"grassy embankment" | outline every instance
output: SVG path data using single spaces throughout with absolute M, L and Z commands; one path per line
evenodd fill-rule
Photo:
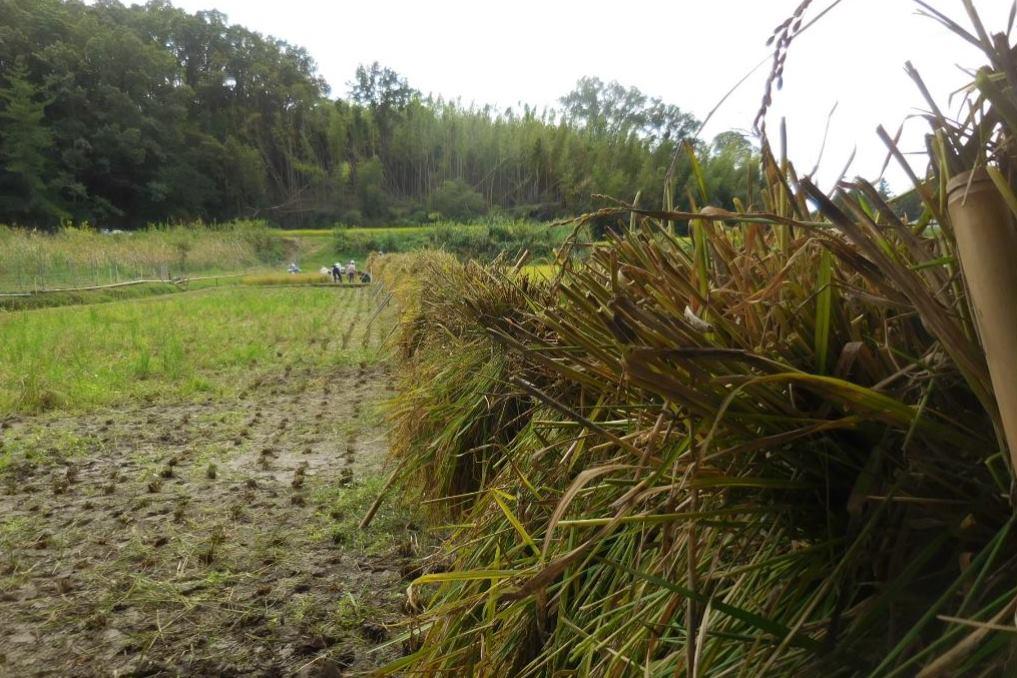
M 231 273 L 245 269 L 281 263 L 285 253 L 283 241 L 261 222 L 234 222 L 214 227 L 197 224 L 151 228 L 120 234 L 103 234 L 92 230 L 66 229 L 50 234 L 0 226 L 0 291 L 9 292 L 101 285 L 134 280 L 163 280 L 192 276 Z
M 0 311 L 20 311 L 69 306 L 99 304 L 121 301 L 138 300 L 162 295 L 242 284 L 242 278 L 237 274 L 224 274 L 179 282 L 155 282 L 95 289 L 67 290 L 44 292 L 20 293 L 6 296 L 0 295 Z

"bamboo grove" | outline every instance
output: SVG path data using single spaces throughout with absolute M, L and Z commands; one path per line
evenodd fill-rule
M 926 12 L 984 51 L 987 61 L 967 91 L 969 117 L 951 121 L 931 103 L 928 172 L 914 178 L 922 214 L 905 220 L 863 179 L 844 181 L 828 196 L 763 143 L 763 187 L 757 202 L 720 203 L 705 189 L 694 196 L 702 209 L 656 212 L 621 204 L 598 213 L 631 216 L 631 226 L 582 258 L 567 245 L 559 251 L 560 272 L 550 280 L 529 277 L 516 263 L 462 264 L 445 254 L 393 255 L 372 264 L 402 304 L 400 346 L 406 367 L 393 411 L 397 483 L 428 508 L 442 541 L 408 591 L 415 614 L 403 637 L 413 652 L 388 668 L 420 675 L 604 675 L 689 676 L 1006 675 L 1014 672 L 1017 542 L 1014 526 L 1013 472 L 956 248 L 946 183 L 965 170 L 988 167 L 999 199 L 1016 215 L 1017 56 L 1010 34 L 989 34 L 967 2 L 969 29 L 923 5 Z M 688 224 L 690 238 L 676 237 L 675 224 Z M 885 134 L 892 156 L 901 153 Z
M 42 227 L 68 220 L 130 229 L 152 222 L 262 218 L 287 226 L 423 223 L 439 218 L 470 219 L 491 210 L 509 211 L 512 217 L 545 219 L 588 211 L 593 193 L 632 196 L 642 190 L 646 204 L 658 204 L 675 146 L 691 138 L 698 122 L 679 108 L 620 85 L 584 77 L 561 101 L 560 110 L 496 109 L 421 95 L 396 73 L 377 64 L 357 68 L 346 98 L 334 99 L 306 50 L 227 22 L 225 15 L 212 11 L 189 14 L 162 0 L 127 7 L 117 2 L 84 3 L 79 0 L 5 0 L 0 13 L 0 223 Z M 734 196 L 758 166 L 757 155 L 743 136 L 728 131 L 709 144 L 698 144 L 713 191 Z M 690 168 L 684 157 L 669 183 L 677 204 L 684 204 Z

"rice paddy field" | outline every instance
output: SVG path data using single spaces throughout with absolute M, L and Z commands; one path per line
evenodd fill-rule
M 417 529 L 400 504 L 385 504 L 366 530 L 356 526 L 382 486 L 387 443 L 380 404 L 388 397 L 389 376 L 383 343 L 392 326 L 391 311 L 376 288 L 209 288 L 148 299 L 0 314 L 0 614 L 0 675 L 235 675 L 363 670 L 400 657 L 400 644 L 377 650 L 402 618 L 404 578 L 412 571 Z
M 931 138 L 920 171 L 882 128 L 879 138 L 912 181 L 913 215 L 875 181 L 845 178 L 825 193 L 760 132 L 759 173 L 747 173 L 745 197 L 718 204 L 691 147 L 690 211 L 675 210 L 668 185 L 660 210 L 619 201 L 556 226 L 514 222 L 321 232 L 239 227 L 217 233 L 245 264 L 235 284 L 87 305 L 0 313 L 0 675 L 112 675 L 731 676 L 1017 676 L 1017 314 L 1012 299 L 1017 286 L 1017 58 L 1008 34 L 989 35 L 968 2 L 969 29 L 922 4 L 931 18 L 984 52 L 986 62 L 965 90 L 965 116 L 950 122 L 930 99 Z M 317 266 L 350 255 L 375 276 L 371 284 L 321 284 Z M 774 58 L 762 120 L 808 1 L 773 33 Z M 78 233 L 59 235 L 61 251 L 33 235 L 5 233 L 36 262 L 58 261 Z M 182 270 L 218 250 L 209 231 L 174 249 Z M 177 236 L 154 230 L 133 241 L 140 252 L 154 252 Z M 595 224 L 618 224 L 605 241 L 592 241 Z M 297 258 L 307 272 L 284 275 L 279 263 Z
M 372 289 L 257 289 L 234 287 L 215 288 L 131 302 L 41 310 L 33 313 L 0 315 L 0 341 L 6 349 L 0 357 L 0 412 L 34 412 L 57 408 L 85 409 L 134 401 L 188 397 L 203 394 L 219 397 L 238 395 L 254 381 L 283 367 L 311 371 L 350 367 L 362 362 L 377 362 L 381 336 L 386 330 L 383 322 L 359 325 L 358 320 L 369 313 Z

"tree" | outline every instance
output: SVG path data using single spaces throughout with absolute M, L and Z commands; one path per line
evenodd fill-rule
M 578 81 L 574 90 L 560 99 L 567 118 L 596 135 L 614 136 L 623 138 L 633 134 L 655 145 L 668 141 L 679 141 L 692 135 L 699 124 L 695 119 L 675 106 L 666 104 L 658 98 L 649 98 L 634 87 L 625 87 L 615 81 L 606 84 L 597 77 L 583 77 Z
M 922 214 L 925 208 L 921 197 L 914 188 L 899 195 L 894 195 L 886 178 L 880 178 L 875 187 L 878 194 L 890 207 L 897 217 L 907 221 L 917 220 Z
M 350 98 L 357 104 L 376 110 L 403 110 L 419 92 L 410 87 L 406 79 L 390 68 L 382 67 L 376 60 L 368 68 L 362 64 L 357 67 L 353 81 L 348 83 Z
M 710 203 L 716 205 L 731 205 L 737 197 L 745 206 L 751 204 L 755 196 L 749 194 L 749 187 L 761 187 L 761 158 L 748 139 L 741 133 L 734 131 L 727 131 L 717 135 L 708 149 L 699 153 Z
M 382 187 L 384 179 L 384 172 L 382 162 L 377 158 L 372 158 L 359 164 L 355 180 L 356 191 L 362 213 L 369 218 L 373 218 L 385 216 L 387 212 L 388 202 Z
M 391 164 L 392 159 L 390 150 L 395 129 L 402 119 L 402 114 L 410 103 L 420 93 L 409 86 L 407 80 L 391 69 L 382 66 L 375 61 L 370 67 L 358 66 L 354 81 L 349 83 L 351 100 L 356 103 L 369 109 L 378 130 L 378 154 L 384 163 Z
M 430 196 L 429 209 L 447 219 L 465 220 L 482 215 L 486 210 L 486 206 L 483 196 L 462 180 L 445 180 Z
M 0 90 L 0 100 L 3 104 L 0 114 L 0 219 L 15 222 L 51 225 L 67 215 L 59 206 L 54 198 L 52 165 L 46 153 L 53 147 L 52 133 L 46 123 L 44 111 L 47 103 L 39 100 L 37 90 L 27 78 L 27 68 L 19 61 L 9 73 L 7 86 Z

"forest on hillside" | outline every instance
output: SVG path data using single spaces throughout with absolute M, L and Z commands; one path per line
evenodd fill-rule
M 155 222 L 260 218 L 285 226 L 421 223 L 442 218 L 471 219 L 495 210 L 516 217 L 545 219 L 579 213 L 599 204 L 593 195 L 605 194 L 651 206 L 661 205 L 668 185 L 675 207 L 689 207 L 691 161 L 682 144 L 696 151 L 710 196 L 725 205 L 753 184 L 759 158 L 744 135 L 727 131 L 708 143 L 694 139 L 699 122 L 678 107 L 619 84 L 587 76 L 552 109 L 499 110 L 423 95 L 397 73 L 376 63 L 357 68 L 343 96 L 335 97 L 307 50 L 232 24 L 216 10 L 189 14 L 163 0 L 128 7 L 114 0 L 5 0 L 0 3 L 0 223 L 40 227 L 71 223 L 128 228 Z

